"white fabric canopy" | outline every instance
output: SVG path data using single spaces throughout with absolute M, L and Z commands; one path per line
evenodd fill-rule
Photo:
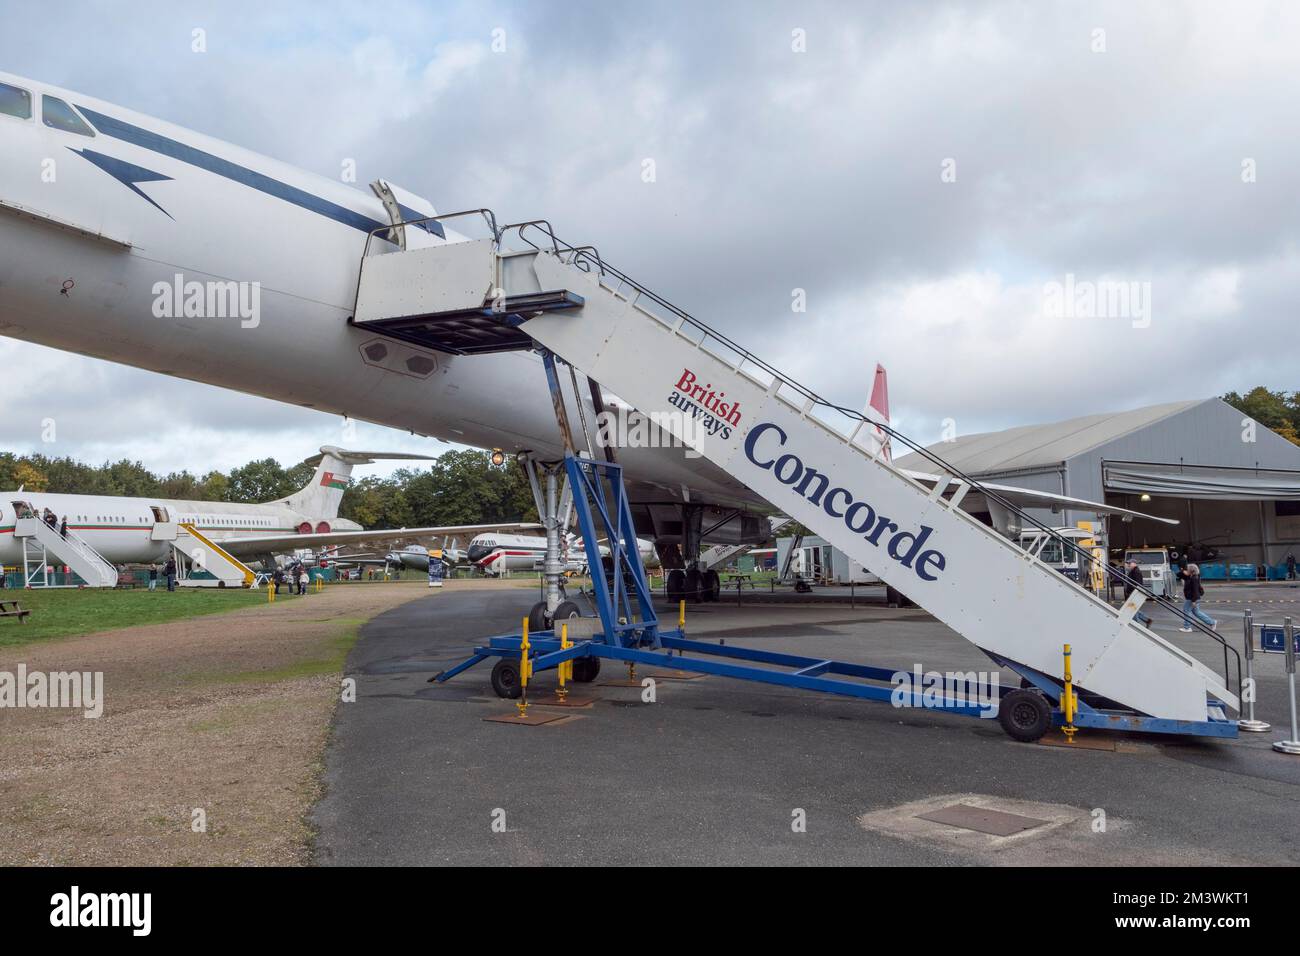
M 1105 487 L 1108 492 L 1145 493 L 1167 497 L 1231 500 L 1300 500 L 1300 471 L 1228 468 L 1174 464 L 1118 462 L 1105 462 L 1103 466 Z

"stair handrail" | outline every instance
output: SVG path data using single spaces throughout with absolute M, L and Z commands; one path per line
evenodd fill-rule
M 75 553 L 93 565 L 97 565 L 102 577 L 105 569 L 116 576 L 116 568 L 86 541 L 70 528 L 63 532 L 38 518 L 38 523 L 60 540 L 68 544 Z M 42 542 L 46 548 L 50 546 Z
M 433 222 L 442 223 L 455 219 L 476 216 L 483 218 L 491 231 L 494 242 L 499 242 L 500 233 L 494 213 L 490 209 L 480 208 L 411 219 L 379 226 L 369 231 L 363 251 L 362 262 L 369 256 L 372 241 L 378 234 L 388 232 L 407 226 L 418 226 Z

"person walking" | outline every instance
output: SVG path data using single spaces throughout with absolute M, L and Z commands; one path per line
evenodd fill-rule
M 167 591 L 172 592 L 176 590 L 177 567 L 176 562 L 174 557 L 169 557 L 164 566 L 163 571 L 167 586 Z
M 1135 559 L 1130 559 L 1124 570 L 1124 586 L 1123 599 L 1126 603 L 1130 596 L 1136 588 L 1144 586 L 1144 576 L 1140 566 Z M 1150 627 L 1153 619 L 1139 610 L 1135 613 L 1135 618 L 1145 626 Z
M 273 581 L 275 588 L 275 593 L 278 597 L 281 592 L 282 587 L 285 581 L 285 574 L 282 568 L 277 567 L 273 574 Z
M 62 538 L 66 540 L 68 535 L 68 520 L 66 514 L 61 521 L 59 529 L 59 533 Z
M 298 595 L 306 595 L 309 581 L 309 574 L 305 565 L 299 566 L 298 581 Z
M 1285 558 L 1285 562 L 1288 580 L 1294 580 L 1298 577 L 1296 573 L 1297 561 L 1296 557 L 1293 552 L 1289 552 Z
M 158 564 L 155 562 L 150 565 L 148 572 L 148 591 L 156 591 L 159 571 Z
M 1183 607 L 1184 625 L 1180 630 L 1184 632 L 1192 632 L 1191 621 L 1193 617 L 1213 630 L 1217 630 L 1217 622 L 1199 609 L 1199 603 L 1205 592 L 1201 581 L 1199 565 L 1190 562 L 1177 576 L 1183 581 L 1184 599 Z

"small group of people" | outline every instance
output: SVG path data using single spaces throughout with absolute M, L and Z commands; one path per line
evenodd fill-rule
M 60 519 L 50 508 L 46 507 L 43 511 L 41 518 L 49 527 L 57 532 L 62 538 L 67 539 L 68 527 L 67 515 Z
M 177 586 L 177 564 L 174 557 L 170 557 L 160 569 L 165 581 L 168 592 L 176 591 Z M 148 590 L 156 592 L 160 572 L 159 563 L 155 562 L 150 565 L 148 572 Z
M 283 586 L 288 585 L 290 594 L 306 595 L 310 579 L 310 575 L 306 565 L 301 562 L 295 562 L 287 569 L 277 567 L 271 576 L 275 589 L 275 593 L 279 595 Z
M 166 583 L 168 591 L 175 591 L 177 587 L 177 564 L 174 558 L 169 558 L 161 568 L 157 562 L 151 563 L 148 569 L 148 591 L 156 591 L 160 574 L 161 573 Z
M 1182 608 L 1183 623 L 1179 630 L 1183 632 L 1193 632 L 1191 622 L 1193 618 L 1211 629 L 1217 630 L 1217 622 L 1200 609 L 1200 601 L 1204 598 L 1205 590 L 1201 580 L 1199 564 L 1189 563 L 1178 571 L 1177 579 L 1182 582 L 1184 600 Z M 1123 570 L 1124 579 L 1124 600 L 1126 601 L 1137 587 L 1146 585 L 1140 564 L 1131 558 Z M 1152 618 L 1139 610 L 1134 617 L 1145 626 L 1151 626 Z

